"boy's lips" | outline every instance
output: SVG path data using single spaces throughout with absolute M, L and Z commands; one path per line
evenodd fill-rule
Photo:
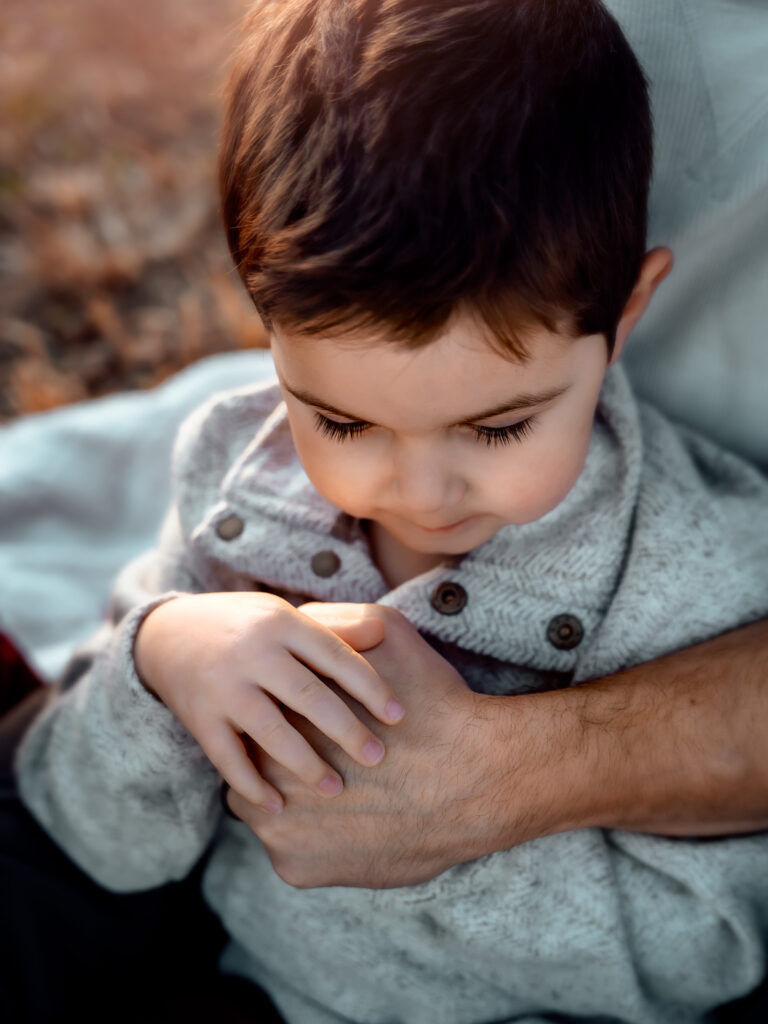
M 469 522 L 473 517 L 469 517 L 446 526 L 438 527 L 431 527 L 421 526 L 418 524 L 414 524 L 426 532 L 447 532 L 455 529 Z

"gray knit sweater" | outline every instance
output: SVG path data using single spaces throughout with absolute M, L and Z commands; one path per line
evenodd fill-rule
M 534 524 L 505 526 L 483 546 L 388 591 L 358 523 L 318 496 L 299 464 L 276 382 L 219 394 L 189 417 L 179 432 L 174 455 L 175 500 L 154 550 L 127 566 L 114 586 L 113 619 L 80 655 L 82 673 L 40 716 L 21 748 L 17 765 L 22 798 L 32 812 L 78 864 L 104 886 L 121 891 L 144 889 L 184 876 L 213 838 L 203 891 L 232 937 L 222 966 L 264 984 L 290 1023 L 477 1024 L 597 1018 L 634 1024 L 701 1021 L 711 1007 L 750 991 L 765 973 L 768 938 L 768 834 L 706 841 L 675 840 L 614 830 L 584 829 L 547 837 L 455 867 L 428 882 L 397 890 L 293 889 L 274 874 L 264 848 L 245 825 L 222 816 L 218 776 L 186 729 L 140 685 L 130 656 L 136 629 L 151 608 L 181 592 L 268 589 L 294 600 L 376 601 L 397 607 L 444 653 L 474 689 L 500 695 L 577 684 L 704 639 L 768 614 L 768 481 L 747 464 L 671 424 L 634 399 L 621 367 L 613 367 L 604 382 L 586 464 L 575 486 L 560 505 Z M 430 599 L 440 582 L 459 583 L 469 598 L 460 614 L 444 615 Z M 314 574 L 311 559 L 322 550 L 336 553 L 340 568 L 327 578 Z M 578 643 L 566 643 L 555 627 L 561 615 Z M 235 515 L 244 526 L 240 533 L 216 527 Z

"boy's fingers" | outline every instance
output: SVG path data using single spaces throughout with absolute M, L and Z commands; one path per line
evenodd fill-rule
M 305 617 L 296 621 L 296 628 L 292 629 L 286 639 L 285 646 L 292 654 L 319 675 L 332 679 L 342 689 L 366 707 L 368 711 L 385 724 L 394 724 L 403 718 L 403 709 L 390 688 L 361 654 L 356 651 L 337 633 Z
M 384 639 L 386 631 L 383 620 L 369 611 L 374 606 L 352 603 L 308 602 L 297 609 L 304 614 L 333 632 L 357 651 L 364 651 L 376 646 Z
M 272 813 L 278 813 L 282 808 L 284 803 L 281 794 L 261 777 L 249 757 L 241 741 L 229 724 L 222 722 L 210 731 L 203 748 L 206 755 L 230 787 L 240 793 L 249 801 L 262 807 Z
M 351 757 L 363 766 L 371 766 L 379 762 L 384 755 L 384 746 L 380 740 L 355 714 L 342 698 L 312 671 L 294 659 L 286 659 L 285 668 L 281 663 L 274 675 L 274 681 L 266 688 L 282 703 L 305 718 L 340 747 Z M 257 736 L 249 728 L 248 733 L 276 760 L 293 771 L 305 781 L 312 782 L 299 768 L 297 760 L 287 761 L 287 746 L 283 756 L 278 756 L 270 745 Z M 314 754 L 318 764 L 327 767 L 304 738 L 287 723 L 279 710 L 272 705 L 276 714 L 275 729 L 289 730 Z M 259 721 L 259 714 L 264 715 L 259 702 L 259 695 L 269 701 L 269 695 L 256 690 L 252 714 L 254 721 Z M 318 777 L 314 782 L 315 786 L 322 780 Z M 294 759 L 298 754 L 298 748 L 295 748 Z
M 237 726 L 259 747 L 313 790 L 324 796 L 334 796 L 341 792 L 343 784 L 339 774 L 321 758 L 300 732 L 287 722 L 280 709 L 260 688 L 253 686 L 248 702 L 239 709 Z M 284 696 L 275 688 L 270 691 L 282 700 Z M 318 686 L 328 690 L 317 679 Z M 306 715 L 306 709 L 300 712 Z

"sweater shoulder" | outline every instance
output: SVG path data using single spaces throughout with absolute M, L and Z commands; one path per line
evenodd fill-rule
M 676 506 L 678 515 L 704 525 L 708 520 L 714 528 L 724 527 L 723 516 L 735 525 L 743 515 L 752 516 L 755 510 L 768 508 L 768 478 L 754 465 L 692 429 L 669 419 L 648 403 L 637 401 L 643 448 L 643 467 L 639 501 L 645 504 L 665 508 L 667 517 L 672 513 L 671 505 Z
M 190 413 L 179 427 L 173 447 L 172 468 L 175 501 L 182 509 L 194 495 L 196 506 L 200 499 L 211 500 L 218 491 L 230 468 L 241 456 L 266 423 L 282 406 L 282 396 L 279 384 L 275 379 L 216 393 Z
M 768 615 L 768 535 L 764 528 L 768 506 L 768 480 L 756 467 L 695 432 L 668 419 L 651 406 L 638 401 L 642 457 L 636 497 L 611 600 L 589 651 L 585 651 L 580 671 L 585 679 L 603 675 L 676 651 Z

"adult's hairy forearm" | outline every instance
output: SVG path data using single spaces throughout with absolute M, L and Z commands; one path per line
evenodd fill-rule
M 485 721 L 498 721 L 494 759 L 500 766 L 523 729 L 536 740 L 521 747 L 519 762 L 513 755 L 507 782 L 515 783 L 504 792 L 504 772 L 498 771 L 495 798 L 499 822 L 510 805 L 510 837 L 519 842 L 521 830 L 533 836 L 586 826 L 614 827 L 677 836 L 701 836 L 748 832 L 768 828 L 768 620 L 764 620 L 699 645 L 570 690 L 518 698 L 525 704 L 507 706 L 493 698 L 494 708 Z M 520 822 L 520 787 L 524 789 L 530 822 Z

